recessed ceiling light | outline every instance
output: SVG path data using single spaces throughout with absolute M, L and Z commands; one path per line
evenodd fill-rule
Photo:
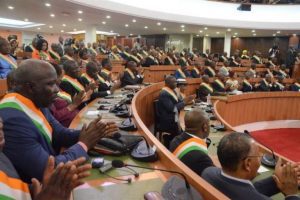
M 162 29 L 165 31 L 168 29 L 165 27 Z
M 112 30 L 109 32 L 113 33 L 115 31 Z
M 78 14 L 82 14 L 83 12 L 84 11 L 78 10 Z
M 275 33 L 271 35 L 275 37 L 277 35 Z
M 232 30 L 230 28 L 226 30 L 229 32 Z
M 157 22 L 157 25 L 160 26 L 161 26 L 161 22 Z
M 46 8 L 47 7 L 51 7 L 51 4 L 49 3 L 45 3 Z
M 66 27 L 66 24 L 62 24 L 63 27 Z
M 130 33 L 130 37 L 131 36 L 134 34 Z
M 112 17 L 108 15 L 107 14 L 106 18 L 109 19 Z
M 62 34 L 64 31 L 65 30 L 61 30 Z
M 205 27 L 204 26 L 204 30 L 207 30 L 209 28 Z
M 26 18 L 23 20 L 26 22 L 28 22 L 28 19 Z
M 184 32 L 186 30 L 183 29 L 180 31 Z
M 132 19 L 132 22 L 135 23 L 136 21 L 136 19 Z
M 12 6 L 8 6 L 8 9 L 13 10 L 15 8 Z
M 148 26 L 143 27 L 146 29 L 148 29 Z
M 105 21 L 101 21 L 103 22 L 101 23 L 105 25 L 107 23 Z
M 293 35 L 294 37 L 298 35 L 296 34 L 295 32 Z
M 42 28 L 39 27 L 36 29 L 40 30 Z
M 186 25 L 181 25 L 181 28 L 184 28 L 185 26 Z
M 204 30 L 199 30 L 200 33 L 204 32 L 202 31 Z
M 74 27 L 73 31 L 77 31 L 76 27 L 75 29 Z
M 55 17 L 55 14 L 50 14 L 51 17 Z
M 235 36 L 234 34 L 233 38 L 237 37 Z
M 256 33 L 254 33 L 253 36 L 256 36 Z
M 127 24 L 125 24 L 125 27 L 129 27 L 129 25 Z
M 82 21 L 82 18 L 78 18 L 78 21 Z
M 49 28 L 53 28 L 54 27 L 50 25 Z
M 210 35 L 208 34 L 204 35 L 207 37 Z
M 253 33 L 255 33 L 255 30 L 250 31 Z
M 234 32 L 234 35 L 238 35 L 237 31 L 235 34 Z
M 277 34 L 280 34 L 282 32 L 278 31 L 277 30 Z
M 216 32 L 216 34 L 220 34 L 220 32 Z
M 196 36 L 197 37 L 199 37 L 198 33 Z

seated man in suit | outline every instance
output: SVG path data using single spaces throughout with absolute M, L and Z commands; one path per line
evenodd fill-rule
M 200 61 L 196 60 L 194 64 L 194 67 L 191 71 L 191 77 L 194 78 L 200 78 L 201 74 L 203 73 L 203 69 L 204 67 L 201 63 Z
M 253 91 L 253 87 L 251 83 L 249 81 L 253 75 L 250 71 L 248 71 L 245 73 L 245 77 L 242 83 L 241 91 L 244 92 L 249 92 Z
M 208 75 L 210 77 L 215 77 L 216 73 L 215 71 L 216 63 L 212 61 L 211 63 L 210 61 L 210 66 L 207 66 L 204 71 L 204 74 Z
M 295 83 L 290 86 L 290 90 L 292 91 L 296 91 L 299 92 L 300 90 L 300 78 L 298 78 Z
M 109 54 L 109 58 L 112 60 L 117 60 L 118 61 L 123 60 L 122 56 L 119 54 L 118 49 L 116 46 L 113 46 L 111 50 L 113 51 Z
M 169 51 L 171 52 L 168 52 L 166 58 L 165 56 L 164 65 L 175 65 L 175 63 L 173 59 L 174 59 L 174 55 L 173 52 Z
M 254 51 L 254 52 L 251 59 L 252 61 L 252 63 L 257 64 L 262 64 L 261 53 L 258 51 Z
M 208 75 L 203 75 L 202 78 L 202 83 L 201 83 L 199 88 L 198 91 L 198 97 L 199 97 L 201 101 L 205 102 L 207 101 L 207 97 L 208 95 L 212 95 L 214 91 L 210 84 L 209 77 Z
M 170 144 L 170 151 L 179 159 L 192 170 L 200 176 L 202 172 L 206 168 L 214 165 L 211 159 L 208 155 L 208 147 L 206 139 L 209 135 L 210 126 L 208 117 L 206 115 L 202 110 L 198 108 L 199 109 L 194 109 L 190 111 L 186 112 L 184 119 L 185 125 L 185 131 L 173 139 Z
M 227 91 L 228 87 L 229 86 L 225 85 L 226 80 L 226 76 L 223 74 L 219 72 L 218 75 L 218 76 L 214 81 L 212 84 L 212 87 L 215 93 L 217 92 L 218 93 L 223 93 Z
M 155 50 L 151 50 L 153 51 L 150 51 L 149 55 L 145 58 L 145 62 L 143 63 L 143 67 L 150 67 L 152 65 L 159 65 L 159 60 L 157 58 L 157 54 L 158 54 Z
M 48 63 L 44 61 L 30 59 L 22 62 L 19 66 L 14 75 L 16 84 L 14 91 L 4 96 L 0 104 L 0 116 L 3 120 L 6 144 L 3 151 L 13 164 L 23 181 L 29 183 L 33 177 L 42 180 L 45 167 L 49 156 L 51 155 L 55 156 L 55 163 L 66 162 L 74 160 L 80 157 L 87 157 L 87 150 L 91 149 L 99 140 L 105 136 L 113 134 L 117 129 L 115 123 L 103 123 L 100 117 L 91 122 L 88 126 L 84 125 L 81 131 L 68 129 L 64 127 L 57 121 L 56 121 L 47 108 L 57 96 L 59 90 L 56 84 L 57 80 L 57 75 L 55 69 Z M 61 147 L 66 148 L 64 152 L 59 154 Z
M 266 74 L 265 78 L 261 80 L 260 84 L 258 85 L 257 90 L 260 91 L 265 92 L 270 91 L 270 90 L 272 86 L 272 76 L 270 74 Z
M 12 163 L 2 151 L 5 144 L 4 136 L 2 119 L 0 117 L 0 174 L 1 178 L 0 183 L 1 183 L 0 198 L 4 200 L 9 199 L 16 199 L 29 200 L 34 199 L 43 200 L 47 200 L 51 199 L 60 200 L 70 199 L 71 191 L 77 186 L 82 184 L 82 178 L 89 176 L 88 170 L 92 167 L 88 164 L 81 166 L 85 161 L 85 158 L 80 158 L 74 161 L 67 164 L 60 164 L 60 166 L 55 169 L 54 157 L 50 156 L 47 162 L 44 173 L 45 175 L 43 179 L 43 187 L 38 180 L 34 178 L 31 180 L 32 184 L 32 187 L 28 187 L 29 185 L 21 180 L 18 173 Z M 73 170 L 79 167 L 83 170 Z
M 64 50 L 65 54 L 61 57 L 60 62 L 61 64 L 65 64 L 63 63 L 69 60 L 74 60 L 72 61 L 76 60 L 74 58 L 74 49 L 70 46 L 66 46 Z
M 133 85 L 142 84 L 143 80 L 143 76 L 141 72 L 140 74 L 140 70 L 137 66 L 136 62 L 132 61 L 129 61 L 127 64 L 127 68 L 126 68 L 123 76 L 121 80 L 121 86 L 123 87 L 127 85 Z
M 278 161 L 273 176 L 254 183 L 250 181 L 255 178 L 260 164 L 261 156 L 258 145 L 248 134 L 242 133 L 232 133 L 224 136 L 219 143 L 217 150 L 218 158 L 222 167 L 222 169 L 211 167 L 205 169 L 202 174 L 202 177 L 208 182 L 232 200 L 271 200 L 270 196 L 274 195 L 280 191 L 286 196 L 285 200 L 298 200 L 300 199 L 297 195 L 298 191 L 297 172 L 291 163 L 282 164 L 281 160 Z
M 182 66 L 175 71 L 175 75 L 174 75 L 176 79 L 183 79 L 190 78 L 191 76 L 189 71 L 188 70 L 186 65 L 184 63 Z
M 191 95 L 180 100 L 175 90 L 177 85 L 176 78 L 173 76 L 167 76 L 165 80 L 165 86 L 161 91 L 159 95 L 158 106 L 158 114 L 160 117 L 160 125 L 161 123 L 160 131 L 170 133 L 170 135 L 165 135 L 163 139 L 164 139 L 164 143 L 167 148 L 169 147 L 169 144 L 172 139 L 176 136 L 181 133 L 181 128 L 180 128 L 178 119 L 179 113 L 184 107 L 186 105 L 192 102 L 192 100 L 196 97 L 193 95 Z
M 227 55 L 227 52 L 224 52 L 219 58 L 219 62 L 228 62 L 229 57 L 228 59 Z
M 273 91 L 283 91 L 287 90 L 287 89 L 284 83 L 283 82 L 284 78 L 283 76 L 279 76 L 276 78 L 274 78 L 274 81 L 270 90 Z

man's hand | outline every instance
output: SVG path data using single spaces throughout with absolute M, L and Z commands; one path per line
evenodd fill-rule
M 86 94 L 85 91 L 80 91 L 80 92 L 74 95 L 73 98 L 72 102 L 74 102 L 72 104 L 79 106 L 84 100 Z
M 185 97 L 183 100 L 185 105 L 191 104 L 192 102 L 196 97 L 196 95 L 192 95 Z
M 277 186 L 282 193 L 286 195 L 292 195 L 297 194 L 298 190 L 297 171 L 296 173 L 295 166 L 292 165 L 294 164 L 289 163 L 289 162 L 285 164 L 282 163 L 281 159 L 279 159 L 276 165 L 275 172 L 273 176 L 274 181 L 276 182 Z

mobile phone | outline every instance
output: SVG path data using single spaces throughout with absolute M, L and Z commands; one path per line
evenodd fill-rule
M 104 164 L 104 158 L 102 157 L 96 157 L 98 158 L 93 158 L 91 161 L 92 168 L 99 168 L 103 166 Z

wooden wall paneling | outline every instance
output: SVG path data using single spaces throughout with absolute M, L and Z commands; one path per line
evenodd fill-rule
M 211 38 L 211 53 L 223 53 L 224 51 L 224 38 Z
M 198 49 L 201 53 L 203 49 L 203 37 L 194 37 L 193 40 L 193 48 L 194 48 Z

